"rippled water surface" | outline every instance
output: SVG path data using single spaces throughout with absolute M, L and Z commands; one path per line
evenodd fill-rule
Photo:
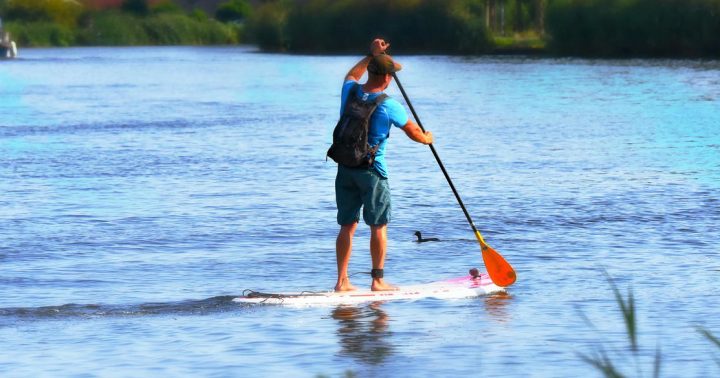
M 358 57 L 265 55 L 248 48 L 92 48 L 22 50 L 22 60 L 0 62 L 0 347 L 0 376 L 71 376 L 85 373 L 102 376 L 380 376 L 577 376 L 598 373 L 580 358 L 604 348 L 626 374 L 650 376 L 657 345 L 661 351 L 663 376 L 708 376 L 720 374 L 719 351 L 695 329 L 700 325 L 720 336 L 720 240 L 720 63 L 709 61 L 608 61 L 398 56 L 405 68 L 399 75 L 425 126 L 436 134 L 436 148 L 485 238 L 517 269 L 519 278 L 506 295 L 454 301 L 424 300 L 335 307 L 296 308 L 236 305 L 230 300 L 247 288 L 268 291 L 331 289 L 335 277 L 334 165 L 323 158 L 337 117 L 341 79 Z M 482 263 L 479 248 L 428 148 L 411 142 L 396 129 L 387 147 L 394 206 L 385 276 L 395 284 L 419 283 L 461 275 Z M 622 292 L 633 289 L 638 313 L 639 357 L 632 359 L 621 315 L 603 270 L 613 277 Z M 360 226 L 350 271 L 369 271 L 368 229 Z M 415 229 L 441 242 L 413 243 Z M 367 276 L 355 275 L 354 284 L 368 286 Z M 389 93 L 401 98 L 394 84 Z

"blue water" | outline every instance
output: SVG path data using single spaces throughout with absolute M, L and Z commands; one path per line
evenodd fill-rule
M 20 60 L 0 62 L 0 373 L 4 377 L 51 376 L 297 376 L 428 377 L 457 375 L 567 377 L 600 374 L 580 357 L 604 349 L 626 374 L 650 376 L 656 347 L 660 346 L 663 376 L 705 377 L 720 374 L 719 351 L 695 329 L 700 325 L 720 336 L 720 240 L 720 61 L 599 60 L 398 56 L 404 67 L 399 75 L 423 122 L 436 135 L 436 147 L 476 223 L 490 244 L 515 266 L 519 278 L 506 295 L 454 301 L 428 300 L 314 308 L 236 305 L 230 300 L 245 289 L 272 291 L 331 289 L 335 281 L 334 240 L 336 233 L 333 186 L 335 165 L 324 158 L 337 115 L 341 80 L 358 57 L 261 54 L 251 48 L 170 48 L 24 49 Z M 396 129 L 387 147 L 393 201 L 386 278 L 399 285 L 455 277 L 482 263 L 479 248 L 428 148 L 411 142 Z M 623 294 L 633 289 L 638 313 L 639 351 L 633 358 L 618 307 L 603 270 L 612 276 Z M 369 271 L 368 229 L 359 227 L 350 272 Z M 415 230 L 442 242 L 413 244 Z M 356 274 L 352 283 L 367 287 L 370 279 Z M 394 84 L 389 93 L 401 98 Z

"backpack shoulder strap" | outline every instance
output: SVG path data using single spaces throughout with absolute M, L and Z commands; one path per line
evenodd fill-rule
M 373 102 L 374 102 L 375 106 L 379 106 L 385 99 L 389 97 L 386 93 L 383 92 L 375 98 Z M 356 99 L 357 98 L 358 98 L 360 94 L 362 86 L 359 82 L 356 82 L 354 88 L 349 92 L 355 92 Z
M 382 104 L 389 96 L 387 94 L 383 93 L 382 93 L 376 97 L 374 101 L 375 101 L 376 106 L 378 106 Z
M 349 94 L 349 95 L 353 95 L 355 99 L 359 98 L 359 97 L 361 90 L 362 85 L 358 82 L 355 82 L 354 86 L 351 90 Z
M 346 98 L 343 110 L 343 115 L 347 111 L 353 101 L 357 101 L 358 97 L 357 95 L 360 87 L 360 85 L 358 82 L 354 82 L 353 86 L 352 86 L 348 92 L 347 98 Z

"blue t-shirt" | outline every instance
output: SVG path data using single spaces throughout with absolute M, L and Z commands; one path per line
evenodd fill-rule
M 403 107 L 397 100 L 387 97 L 376 109 L 371 118 L 368 136 L 368 143 L 372 146 L 380 145 L 375 156 L 374 169 L 384 178 L 388 177 L 387 167 L 385 161 L 385 147 L 390 134 L 391 125 L 402 128 L 408 121 L 408 117 L 407 113 Z M 348 80 L 343 85 L 341 99 L 340 115 L 342 116 L 348 96 L 349 96 L 352 89 L 353 94 L 365 101 L 372 101 L 383 92 L 370 93 L 366 93 L 362 90 L 362 86 L 353 80 Z

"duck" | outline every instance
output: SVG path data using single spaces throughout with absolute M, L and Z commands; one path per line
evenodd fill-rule
M 416 235 L 418 240 L 415 241 L 419 243 L 426 242 L 435 241 L 439 241 L 439 239 L 437 238 L 423 238 L 420 231 L 417 231 L 413 234 Z

